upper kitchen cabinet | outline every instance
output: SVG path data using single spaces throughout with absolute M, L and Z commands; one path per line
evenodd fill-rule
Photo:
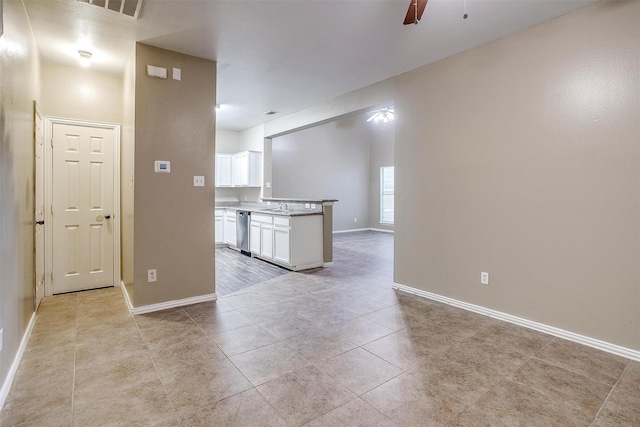
M 215 183 L 216 187 L 230 187 L 232 184 L 232 154 L 216 154 L 215 159 L 215 166 L 216 170 L 215 173 Z
M 233 154 L 216 154 L 216 174 L 216 187 L 262 187 L 262 153 L 255 151 L 244 151 Z
M 237 187 L 262 187 L 262 153 L 254 151 L 245 151 L 232 155 L 232 186 Z

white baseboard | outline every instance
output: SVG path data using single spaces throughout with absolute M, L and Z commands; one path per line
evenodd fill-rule
M 358 229 L 340 230 L 339 230 L 331 232 L 334 234 L 339 234 L 356 232 L 369 231 L 383 232 L 390 233 L 394 233 L 394 230 L 381 229 L 375 228 L 362 228 Z
M 357 229 L 341 230 L 333 231 L 333 235 L 334 234 L 350 233 L 354 232 L 369 231 L 370 229 L 368 228 L 359 228 L 361 229 Z
M 640 362 L 640 351 L 631 349 L 607 342 L 585 336 L 558 328 L 487 308 L 457 300 L 400 284 L 394 283 L 393 288 L 416 295 L 470 311 L 538 331 L 591 347 L 597 349 Z
M 393 234 L 394 232 L 394 230 L 392 229 L 386 229 L 374 228 L 370 228 L 371 231 L 382 232 L 387 233 L 389 233 Z
M 5 402 L 8 395 L 20 362 L 25 350 L 37 318 L 36 313 L 33 313 L 22 339 L 18 351 L 10 368 L 0 391 L 0 413 L 2 410 Z
M 124 283 L 120 286 L 123 290 L 125 299 L 129 310 L 132 315 L 144 314 L 176 307 L 184 306 L 203 302 L 216 300 L 218 296 L 214 293 L 193 297 L 186 298 L 178 300 L 173 300 L 160 303 L 147 305 L 139 307 L 134 307 L 125 288 Z

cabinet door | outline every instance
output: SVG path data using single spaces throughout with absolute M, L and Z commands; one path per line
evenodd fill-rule
M 261 239 L 260 254 L 264 257 L 269 258 L 273 258 L 273 226 L 269 224 L 261 224 Z
M 250 234 L 249 238 L 250 246 L 250 252 L 253 254 L 259 255 L 261 246 L 261 230 L 260 223 L 256 222 L 250 222 Z
M 232 186 L 248 186 L 248 155 L 247 151 L 242 153 L 234 154 L 232 157 Z
M 250 151 L 248 154 L 248 160 L 247 173 L 248 171 L 247 185 L 251 187 L 262 187 L 262 182 L 263 177 L 262 166 L 263 162 L 262 155 L 264 153 Z
M 216 187 L 224 187 L 231 186 L 232 182 L 232 156 L 229 154 L 216 154 Z
M 223 217 L 215 217 L 215 243 L 218 244 L 224 243 L 224 230 Z
M 279 227 L 275 226 L 273 229 L 273 246 L 274 250 L 273 255 L 273 259 L 286 264 L 290 264 L 290 228 L 286 227 Z
M 225 243 L 231 246 L 235 247 L 237 246 L 236 239 L 236 222 L 234 216 L 232 221 L 230 217 L 225 217 L 224 228 L 224 235 Z

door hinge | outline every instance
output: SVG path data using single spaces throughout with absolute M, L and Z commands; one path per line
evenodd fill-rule
M 54 275 L 52 271 L 50 274 L 50 279 L 52 283 L 54 279 Z

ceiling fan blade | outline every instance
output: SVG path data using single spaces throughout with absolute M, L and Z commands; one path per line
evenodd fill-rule
M 421 19 L 425 9 L 428 0 L 410 0 L 410 5 L 403 23 L 405 25 L 413 24 L 417 24 Z

